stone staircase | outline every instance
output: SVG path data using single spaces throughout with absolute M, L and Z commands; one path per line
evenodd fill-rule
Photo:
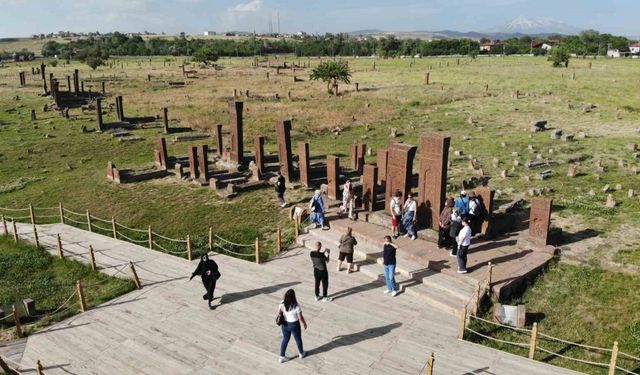
M 401 245 L 397 254 L 396 280 L 402 293 L 398 298 L 405 294 L 422 300 L 446 313 L 458 315 L 462 307 L 466 305 L 469 312 L 475 307 L 473 302 L 477 287 L 481 282 L 465 277 L 458 277 L 433 270 L 426 265 L 420 264 L 410 259 L 402 253 Z M 358 242 L 354 252 L 354 262 L 357 266 L 357 271 L 381 282 L 380 291 L 384 290 L 384 283 L 382 251 L 381 246 L 383 240 L 356 233 L 355 236 Z M 343 226 L 333 221 L 331 230 L 312 229 L 305 233 L 300 235 L 297 240 L 300 245 L 309 249 L 314 249 L 315 242 L 319 241 L 323 243 L 323 248 L 329 248 L 331 252 L 330 272 L 334 272 L 339 252 L 338 247 L 340 237 L 344 231 Z M 379 230 L 380 238 L 386 232 Z M 346 266 L 343 265 L 343 273 Z

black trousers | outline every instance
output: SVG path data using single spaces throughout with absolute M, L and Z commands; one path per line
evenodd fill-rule
M 450 227 L 448 226 L 444 228 L 439 228 L 438 246 L 441 247 L 448 248 L 450 247 L 451 239 L 449 236 Z
M 329 275 L 327 270 L 319 270 L 314 268 L 315 288 L 314 287 L 315 295 L 316 297 L 320 296 L 319 291 L 320 284 L 322 281 L 323 291 L 322 297 L 327 297 L 328 289 L 328 279 Z
M 457 253 L 457 257 L 458 269 L 460 271 L 465 271 L 468 269 L 466 268 L 467 262 L 467 256 L 469 247 L 468 245 L 466 246 L 459 246 Z
M 213 278 L 202 278 L 202 283 L 206 290 L 206 293 L 204 297 L 206 299 L 210 302 L 213 300 L 214 293 L 216 285 L 216 281 L 215 277 L 211 277 Z

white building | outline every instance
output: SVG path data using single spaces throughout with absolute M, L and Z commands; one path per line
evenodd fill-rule
M 549 51 L 552 47 L 552 45 L 545 43 L 543 43 L 541 47 L 543 49 Z
M 640 53 L 640 43 L 637 43 L 630 46 L 630 51 L 632 54 L 639 53 Z
M 607 57 L 617 58 L 621 57 L 621 54 L 619 50 L 618 49 L 614 49 L 610 48 L 607 52 Z
M 211 36 L 216 35 L 216 32 L 214 31 L 206 31 L 202 34 L 204 34 L 204 36 Z

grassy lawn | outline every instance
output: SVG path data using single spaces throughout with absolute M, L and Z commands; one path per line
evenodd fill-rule
M 23 318 L 23 330 L 27 334 L 78 313 L 80 309 L 77 296 L 72 297 L 66 306 L 55 312 L 76 290 L 76 281 L 80 280 L 83 286 L 86 300 L 89 307 L 98 305 L 130 291 L 135 287 L 131 281 L 109 276 L 93 270 L 88 266 L 76 261 L 54 257 L 44 250 L 20 241 L 16 243 L 7 236 L 0 236 L 0 305 L 4 310 L 6 315 L 11 313 L 11 306 L 15 305 Z M 4 330 L 13 326 L 13 319 L 9 318 L 0 323 L 0 341 L 11 340 L 15 334 L 15 329 Z M 39 319 L 28 318 L 24 310 L 22 300 L 28 298 L 33 299 L 36 303 L 37 315 L 47 315 Z
M 640 302 L 637 291 L 640 287 L 640 276 L 605 271 L 597 267 L 587 265 L 583 266 L 557 264 L 550 267 L 521 297 L 504 302 L 511 305 L 525 304 L 529 316 L 538 321 L 538 332 L 575 343 L 611 349 L 614 341 L 618 341 L 621 351 L 640 358 L 640 323 L 637 318 L 637 312 L 640 308 Z M 593 352 L 541 337 L 538 346 L 562 355 L 602 363 L 609 363 L 610 353 Z M 474 320 L 469 327 L 490 336 L 519 343 L 529 343 L 529 333 L 519 333 Z M 535 358 L 556 365 L 570 368 L 590 374 L 606 374 L 607 370 L 589 365 L 581 364 L 537 351 Z M 528 349 L 522 349 L 481 338 L 472 333 L 467 332 L 466 339 L 524 356 L 528 356 Z M 632 361 L 621 356 L 618 365 L 636 373 L 640 367 L 640 361 Z M 493 312 L 491 306 L 487 306 L 489 311 L 482 317 L 491 319 Z

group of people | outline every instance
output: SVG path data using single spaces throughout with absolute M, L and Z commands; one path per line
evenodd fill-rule
M 417 203 L 413 198 L 413 192 L 408 192 L 406 200 L 402 203 L 402 194 L 400 191 L 396 191 L 392 197 L 389 208 L 391 216 L 391 227 L 392 235 L 395 239 L 401 235 L 405 237 L 409 237 L 414 241 L 417 237 L 416 223 L 417 219 L 416 211 L 417 209 Z

